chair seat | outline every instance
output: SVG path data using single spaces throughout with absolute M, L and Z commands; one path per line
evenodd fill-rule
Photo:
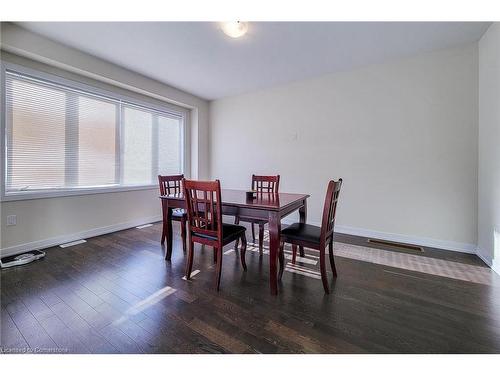
M 319 243 L 321 234 L 321 228 L 317 226 L 312 225 L 303 223 L 295 223 L 281 230 L 281 235 L 285 241 L 287 239 L 294 241 L 293 240 L 303 241 L 306 242 Z
M 187 212 L 183 209 L 179 208 L 177 209 L 173 209 L 172 212 L 172 217 L 174 218 L 178 218 L 187 217 Z
M 246 228 L 243 226 L 233 224 L 229 224 L 223 223 L 223 227 L 222 240 L 225 243 L 241 236 L 241 234 L 245 232 Z M 198 234 L 193 234 L 193 237 L 199 237 L 208 239 L 216 241 L 217 239 L 216 237 L 197 233 Z

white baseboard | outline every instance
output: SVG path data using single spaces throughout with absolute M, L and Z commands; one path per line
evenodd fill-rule
M 399 242 L 417 245 L 478 255 L 484 262 L 498 273 L 500 269 L 500 265 L 490 259 L 487 259 L 478 252 L 474 244 L 461 243 L 427 238 L 403 235 L 345 226 L 335 225 L 335 231 L 339 233 Z M 65 235 L 50 238 L 0 249 L 0 255 L 3 257 L 33 250 L 38 250 L 82 239 L 98 236 L 163 220 L 161 215 L 149 217 L 142 218 L 126 222 Z M 284 219 L 283 224 L 291 224 L 292 220 Z M 320 226 L 320 223 L 311 222 L 311 224 Z
M 491 269 L 495 272 L 500 275 L 500 261 L 498 260 L 493 260 L 491 267 Z
M 477 246 L 474 244 L 463 243 L 433 239 L 422 237 L 411 236 L 378 231 L 347 226 L 335 225 L 335 232 L 345 234 L 371 238 L 416 245 L 440 249 L 472 254 L 476 254 L 476 250 Z M 286 224 L 290 224 L 293 222 L 288 219 L 284 219 L 282 222 Z M 319 226 L 321 225 L 320 223 L 312 222 L 308 223 Z
M 492 260 L 488 257 L 482 254 L 482 253 L 478 247 L 476 254 L 479 258 L 491 268 L 492 268 L 493 264 Z
M 141 218 L 126 222 L 98 228 L 94 228 L 89 230 L 59 236 L 41 240 L 31 242 L 0 249 L 0 255 L 3 257 L 17 254 L 33 250 L 38 250 L 47 248 L 70 242 L 97 236 L 135 227 L 145 224 L 161 221 L 163 216 L 158 215 L 156 216 Z
M 496 273 L 500 275 L 500 260 L 496 259 L 492 259 L 489 257 L 483 254 L 483 250 L 482 252 L 478 247 L 476 255 L 484 262 Z
M 465 253 L 476 254 L 477 245 L 473 244 L 441 240 L 422 237 L 404 235 L 377 231 L 359 228 L 355 228 L 346 226 L 335 225 L 335 232 L 372 238 L 417 245 L 422 246 L 436 248 L 445 250 L 456 251 Z

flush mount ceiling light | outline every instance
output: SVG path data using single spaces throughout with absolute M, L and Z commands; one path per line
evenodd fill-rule
M 232 22 L 223 22 L 221 23 L 221 27 L 224 33 L 229 36 L 233 38 L 238 38 L 242 36 L 247 32 L 248 28 L 248 22 L 234 21 Z

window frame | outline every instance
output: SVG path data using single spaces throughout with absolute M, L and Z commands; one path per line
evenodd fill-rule
M 145 99 L 139 99 L 116 92 L 111 89 L 103 89 L 72 79 L 66 78 L 53 74 L 4 61 L 0 61 L 0 84 L 1 96 L 0 111 L 1 115 L 0 134 L 1 151 L 0 158 L 0 201 L 13 201 L 46 198 L 76 196 L 104 193 L 157 189 L 157 183 L 137 185 L 122 185 L 122 168 L 119 164 L 119 174 L 118 185 L 93 187 L 53 188 L 11 192 L 6 192 L 7 164 L 7 133 L 6 128 L 7 124 L 6 81 L 6 71 L 12 71 L 16 73 L 67 87 L 71 89 L 113 101 L 117 101 L 126 105 L 130 105 L 181 119 L 181 136 L 182 140 L 181 165 L 181 173 L 188 171 L 189 150 L 188 133 L 187 125 L 189 120 L 189 109 L 172 105 L 166 102 L 159 104 L 149 102 L 144 94 L 137 94 L 145 97 Z M 123 140 L 121 136 L 122 128 L 121 121 L 117 121 L 117 132 L 119 136 L 116 141 L 122 144 Z M 123 151 L 121 147 L 116 150 L 117 156 L 121 163 Z M 156 102 L 160 99 L 150 98 Z M 128 90 L 116 87 L 122 91 Z M 119 112 L 121 117 L 122 108 Z

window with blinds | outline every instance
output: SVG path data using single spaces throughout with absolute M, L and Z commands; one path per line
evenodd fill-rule
M 13 71 L 5 70 L 5 133 L 6 137 L 4 187 L 5 195 L 44 191 L 156 185 L 157 174 L 178 174 L 183 172 L 183 155 L 184 115 L 169 110 L 163 111 L 116 97 L 102 95 L 67 85 Z

